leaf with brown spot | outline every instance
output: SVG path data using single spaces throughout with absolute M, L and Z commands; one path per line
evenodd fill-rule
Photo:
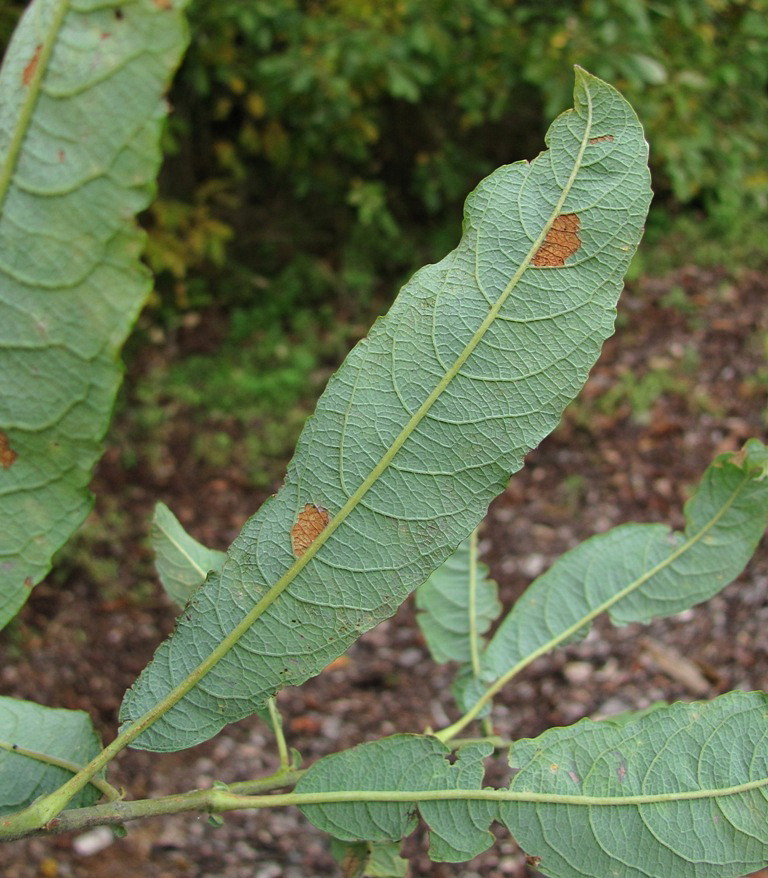
M 17 458 L 17 454 L 11 447 L 7 437 L 4 433 L 0 432 L 0 465 L 4 469 L 8 470 Z
M 564 265 L 566 259 L 578 251 L 581 245 L 578 233 L 580 224 L 579 217 L 573 213 L 568 214 L 562 214 L 556 217 L 543 242 L 532 259 L 532 264 L 537 267 L 559 267 Z
M 294 556 L 298 558 L 302 556 L 320 533 L 324 530 L 328 523 L 329 517 L 327 509 L 308 502 L 302 509 L 290 531 L 291 545 Z
M 608 134 L 604 135 L 595 137 L 588 140 L 588 145 L 593 145 L 602 142 L 612 142 L 614 139 L 613 135 Z
M 35 49 L 30 59 L 23 69 L 21 79 L 23 86 L 28 86 L 31 82 L 37 68 L 40 56 L 43 48 L 42 44 L 38 44 Z
M 391 308 L 335 373 L 302 435 L 280 492 L 246 523 L 219 572 L 197 590 L 184 618 L 124 698 L 120 720 L 132 724 L 168 695 L 173 706 L 132 742 L 135 748 L 174 751 L 209 738 L 225 724 L 250 714 L 284 685 L 295 685 L 320 672 L 361 634 L 386 617 L 449 556 L 473 528 L 527 452 L 556 426 L 561 410 L 579 390 L 613 326 L 613 316 L 624 273 L 641 234 L 650 195 L 646 144 L 638 121 L 622 97 L 608 85 L 578 69 L 573 109 L 558 117 L 547 136 L 547 151 L 529 163 L 505 165 L 480 184 L 467 201 L 461 242 L 445 259 L 416 273 Z M 539 270 L 531 260 L 557 263 L 578 249 L 578 259 L 563 272 Z M 612 149 L 590 149 L 588 138 L 610 131 L 617 137 Z M 308 501 L 320 502 L 332 512 L 328 519 Z M 204 679 L 191 677 L 197 666 L 205 667 Z
M 120 39 L 108 41 L 109 51 L 87 51 L 87 41 L 114 29 L 112 3 L 69 3 L 58 0 L 35 0 L 23 15 L 5 54 L 0 72 L 0 348 L 0 424 L 5 435 L 0 441 L 0 478 L 3 490 L 0 517 L 0 629 L 12 618 L 50 568 L 52 557 L 82 522 L 92 505 L 88 488 L 122 375 L 119 352 L 152 286 L 140 259 L 142 237 L 132 217 L 147 206 L 154 194 L 153 180 L 161 159 L 159 142 L 162 120 L 157 107 L 187 41 L 180 0 L 175 11 L 161 13 L 147 0 L 133 2 L 120 27 Z M 99 124 L 87 125 L 98 106 Z

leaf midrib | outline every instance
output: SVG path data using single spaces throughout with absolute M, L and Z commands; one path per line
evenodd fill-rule
M 16 166 L 17 161 L 42 85 L 42 81 L 47 70 L 49 60 L 65 18 L 70 8 L 70 0 L 59 0 L 48 30 L 42 43 L 42 47 L 31 79 L 28 85 L 22 87 L 28 90 L 21 104 L 16 123 L 5 159 L 0 167 L 0 214 L 4 204 Z

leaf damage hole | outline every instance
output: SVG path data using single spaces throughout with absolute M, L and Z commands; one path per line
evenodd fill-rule
M 0 432 L 0 465 L 5 470 L 9 469 L 18 457 L 17 453 L 10 446 L 8 439 L 4 433 Z
M 302 556 L 317 537 L 325 528 L 329 521 L 329 515 L 327 509 L 308 502 L 299 513 L 296 521 L 290 530 L 291 545 L 294 556 L 298 558 Z
M 593 145 L 602 142 L 612 142 L 614 139 L 613 135 L 608 134 L 604 135 L 591 138 L 587 141 L 589 145 Z
M 23 69 L 21 79 L 23 86 L 28 86 L 30 83 L 35 73 L 43 47 L 42 43 L 38 43 L 30 59 Z
M 564 265 L 566 259 L 578 251 L 581 245 L 578 235 L 580 223 L 579 217 L 575 213 L 557 215 L 544 240 L 533 257 L 532 264 L 537 267 L 559 267 Z

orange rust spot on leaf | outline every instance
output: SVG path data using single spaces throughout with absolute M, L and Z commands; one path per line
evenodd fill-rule
M 612 142 L 614 139 L 613 135 L 607 134 L 609 135 L 604 135 L 595 137 L 588 140 L 588 144 L 592 145 L 601 142 Z
M 541 857 L 533 855 L 526 855 L 525 860 L 526 864 L 534 868 L 538 866 L 541 862 Z
M 153 0 L 154 4 L 158 9 L 165 10 L 169 10 L 172 8 L 172 4 L 171 0 Z
M 299 515 L 290 532 L 292 551 L 297 558 L 302 556 L 316 538 L 328 524 L 329 518 L 327 510 L 312 503 L 306 503 Z
M 17 453 L 11 448 L 7 438 L 4 433 L 0 432 L 0 465 L 4 469 L 8 470 L 17 458 Z
M 579 250 L 581 243 L 578 234 L 580 222 L 576 214 L 560 214 L 554 221 L 543 242 L 532 259 L 532 264 L 537 267 L 556 267 L 563 266 L 566 259 Z
M 42 50 L 43 45 L 38 43 L 30 59 L 23 70 L 21 79 L 24 86 L 28 86 L 32 79 L 36 70 Z

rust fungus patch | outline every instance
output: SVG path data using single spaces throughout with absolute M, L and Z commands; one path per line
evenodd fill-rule
M 292 552 L 297 558 L 301 557 L 320 533 L 324 530 L 328 523 L 329 517 L 327 510 L 312 503 L 307 503 L 300 512 L 297 519 L 290 532 Z
M 43 47 L 42 44 L 38 44 L 35 49 L 30 59 L 23 69 L 21 79 L 23 86 L 28 86 L 30 83 L 35 73 Z
M 567 258 L 577 252 L 581 245 L 578 233 L 580 222 L 576 214 L 571 213 L 558 215 L 555 219 L 542 244 L 533 257 L 532 264 L 537 267 L 556 267 L 563 266 Z
M 614 139 L 613 135 L 608 134 L 591 138 L 588 140 L 588 144 L 592 145 L 597 143 L 604 142 L 612 142 Z
M 8 470 L 17 458 L 16 452 L 11 448 L 7 438 L 4 433 L 0 432 L 0 465 L 4 469 Z

